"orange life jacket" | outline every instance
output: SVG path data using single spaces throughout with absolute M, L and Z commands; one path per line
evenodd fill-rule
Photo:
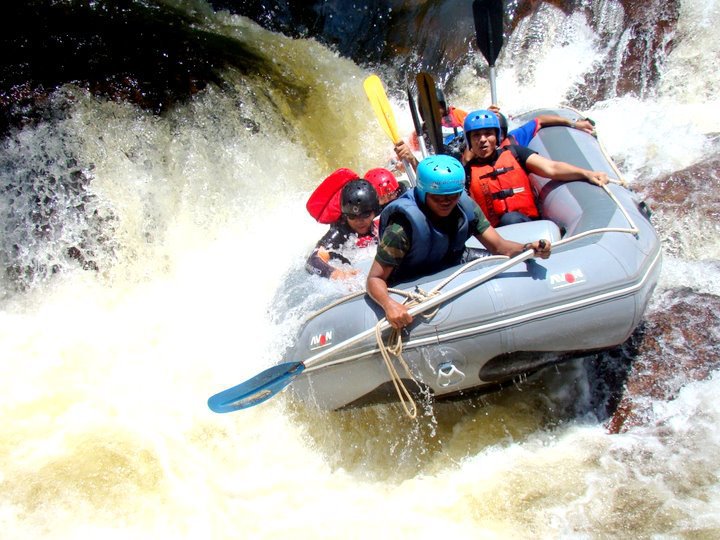
M 447 114 L 441 118 L 441 125 L 443 138 L 454 134 L 455 136 L 462 135 L 462 130 L 465 118 L 468 114 L 466 111 L 450 106 Z M 419 141 L 417 133 L 413 132 L 410 137 L 408 143 L 410 147 L 413 151 L 419 151 L 420 149 Z
M 453 127 L 463 128 L 464 121 L 468 114 L 466 111 L 450 106 L 448 109 L 447 115 L 442 118 L 442 125 L 447 127 L 455 128 Z
M 516 211 L 532 218 L 538 218 L 539 214 L 528 176 L 520 165 L 512 148 L 505 148 L 500 150 L 500 154 L 494 165 L 471 165 L 469 190 L 472 198 L 477 202 L 492 225 L 497 226 L 501 216 L 507 212 Z

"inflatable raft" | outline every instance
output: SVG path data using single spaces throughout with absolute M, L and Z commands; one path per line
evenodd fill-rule
M 554 244 L 552 255 L 546 260 L 527 258 L 510 266 L 506 257 L 489 257 L 476 260 L 468 267 L 455 267 L 425 278 L 393 286 L 399 301 L 414 291 L 431 292 L 438 288 L 439 304 L 416 316 L 412 325 L 401 333 L 403 361 L 391 355 L 385 360 L 373 329 L 385 314 L 366 294 L 332 306 L 306 322 L 286 358 L 306 361 L 290 389 L 296 396 L 323 409 L 330 410 L 400 399 L 404 391 L 429 393 L 436 399 L 450 398 L 493 387 L 512 378 L 569 357 L 568 353 L 581 353 L 614 347 L 624 342 L 640 323 L 661 269 L 660 239 L 650 222 L 647 209 L 634 193 L 615 182 L 605 189 L 582 181 L 560 182 L 531 175 L 543 219 L 499 228 L 499 234 L 522 243 L 546 237 Z M 620 177 L 616 168 L 594 136 L 562 126 L 541 129 L 529 146 L 546 157 L 605 172 L 613 179 Z M 572 110 L 539 110 L 517 119 L 522 123 L 543 112 L 577 117 Z M 449 298 L 442 297 L 450 290 L 462 290 Z

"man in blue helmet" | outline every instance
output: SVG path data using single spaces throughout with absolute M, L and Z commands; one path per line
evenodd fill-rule
M 421 161 L 417 170 L 417 186 L 391 203 L 383 210 L 380 220 L 380 240 L 376 255 L 367 280 L 367 292 L 384 310 L 388 321 L 394 328 L 402 328 L 413 322 L 407 307 L 392 299 L 388 293 L 388 283 L 395 283 L 431 274 L 460 263 L 465 249 L 465 242 L 474 235 L 491 253 L 512 256 L 532 248 L 538 257 L 548 258 L 551 247 L 549 241 L 540 240 L 524 245 L 502 238 L 487 220 L 476 203 L 465 194 L 465 172 L 460 162 L 451 156 L 435 155 Z
M 469 113 L 464 122 L 464 131 L 469 151 L 468 160 L 465 165 L 467 177 L 468 190 L 472 198 L 478 203 L 493 226 L 502 226 L 537 219 L 539 215 L 528 174 L 532 173 L 558 181 L 583 180 L 601 186 L 608 182 L 607 174 L 601 171 L 589 171 L 564 162 L 550 160 L 524 146 L 510 145 L 502 147 L 502 129 L 497 115 L 492 110 L 478 110 Z

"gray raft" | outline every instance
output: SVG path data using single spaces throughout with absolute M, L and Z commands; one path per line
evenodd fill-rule
M 406 388 L 416 394 L 419 386 L 439 400 L 497 388 L 498 384 L 579 353 L 611 348 L 624 342 L 640 322 L 661 270 L 660 240 L 648 218 L 646 208 L 634 193 L 617 184 L 608 185 L 609 191 L 582 181 L 558 182 L 531 175 L 543 219 L 538 221 L 498 228 L 500 235 L 522 243 L 546 237 L 554 244 L 551 258 L 524 261 L 440 305 L 439 310 L 428 320 L 419 314 L 403 334 L 403 356 L 416 381 L 410 380 L 396 359 L 394 364 Z M 293 347 L 284 358 L 306 361 L 306 369 L 290 387 L 296 396 L 326 410 L 395 400 L 399 397 L 371 330 L 385 314 L 367 295 L 339 304 L 306 322 Z M 618 171 L 595 138 L 578 130 L 562 127 L 543 128 L 529 145 L 541 155 L 618 177 Z M 473 266 L 446 284 L 441 293 L 468 282 L 505 262 L 494 256 Z M 396 289 L 429 291 L 461 267 L 455 267 L 419 280 L 397 285 Z M 573 111 L 562 109 L 531 112 L 518 120 L 525 121 L 542 112 L 578 117 Z M 480 245 L 472 238 L 468 245 Z M 362 339 L 350 339 L 366 333 Z

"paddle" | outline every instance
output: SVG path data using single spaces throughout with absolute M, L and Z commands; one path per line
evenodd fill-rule
M 251 407 L 271 398 L 288 385 L 306 369 L 318 364 L 335 353 L 375 334 L 375 326 L 364 331 L 301 362 L 285 362 L 269 368 L 240 384 L 225 390 L 209 398 L 208 405 L 211 410 L 218 413 L 224 413 Z M 411 316 L 424 312 L 456 297 L 501 273 L 513 266 L 530 258 L 534 253 L 533 249 L 528 249 L 487 272 L 473 278 L 451 290 L 437 295 L 418 305 L 411 307 L 408 311 Z M 391 326 L 385 318 L 379 323 L 382 332 Z
M 384 88 L 378 76 L 371 75 L 365 79 L 363 85 L 364 89 L 380 124 L 395 145 L 401 141 L 393 112 L 389 102 Z M 414 170 L 406 160 L 402 160 L 404 166 L 409 179 L 412 185 L 416 185 L 416 180 Z
M 407 92 L 408 100 L 411 114 L 421 152 L 423 158 L 427 157 L 427 149 L 425 143 L 422 127 L 418 114 L 417 105 L 413 97 L 410 86 L 407 86 Z
M 420 72 L 416 77 L 416 81 L 421 115 L 425 123 L 430 143 L 434 154 L 444 154 L 444 147 L 442 133 L 442 119 L 436 93 L 434 80 L 432 76 L 425 72 Z
M 495 70 L 495 62 L 503 45 L 503 0 L 473 0 L 473 12 L 476 34 L 476 39 L 477 45 L 487 61 L 490 68 L 491 100 L 493 104 L 497 104 L 497 100 Z

